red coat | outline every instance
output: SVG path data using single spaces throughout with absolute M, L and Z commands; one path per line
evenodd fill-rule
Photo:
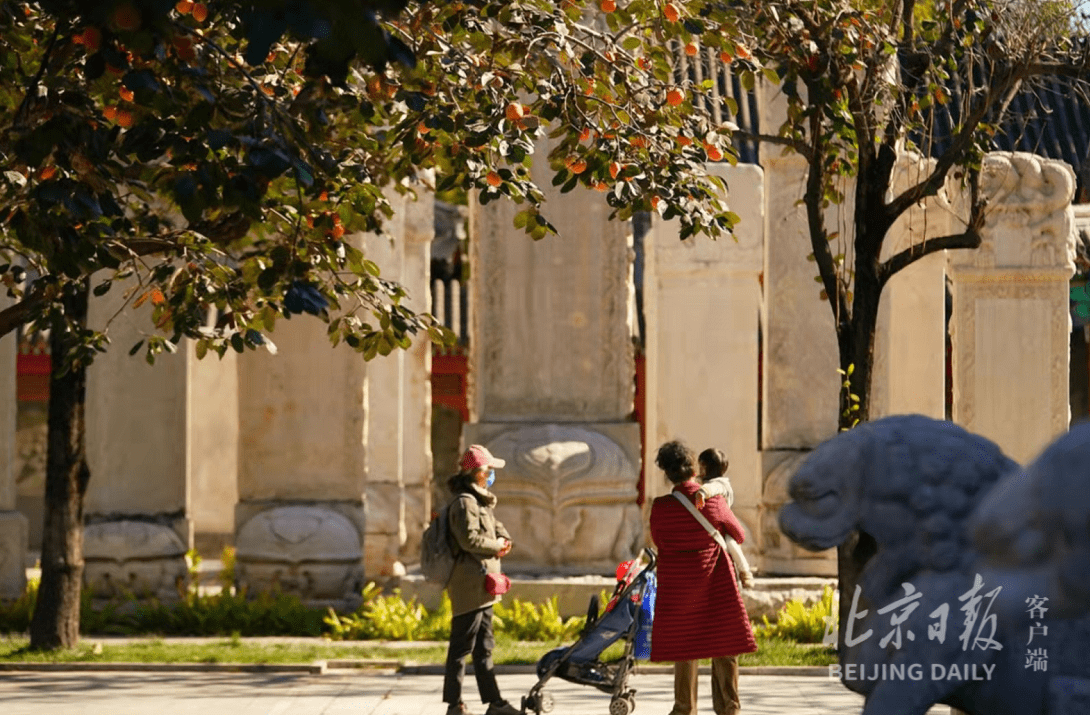
M 653 504 L 650 519 L 651 536 L 658 550 L 657 578 L 658 584 L 651 641 L 650 661 L 680 661 L 736 655 L 756 651 L 757 647 L 735 578 L 733 563 L 689 511 L 672 494 L 657 498 Z M 707 520 L 722 533 L 741 543 L 744 537 L 741 527 L 722 497 L 717 496 L 708 500 L 701 511 Z M 700 486 L 691 480 L 674 486 L 674 491 L 684 494 L 692 501 Z

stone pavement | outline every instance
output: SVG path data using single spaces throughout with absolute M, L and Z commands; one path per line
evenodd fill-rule
M 61 672 L 0 672 L 0 713 L 6 715 L 342 715 L 443 715 L 440 675 L 403 675 L 392 671 L 330 671 L 323 675 L 216 673 L 125 672 L 121 673 Z M 863 700 L 828 677 L 741 675 L 740 688 L 744 715 L 828 715 L 860 712 Z M 608 715 L 609 697 L 593 689 L 554 679 L 546 689 L 555 697 L 554 715 Z M 672 706 L 672 676 L 663 674 L 638 674 L 629 681 L 636 690 L 636 713 L 666 715 Z M 514 703 L 537 681 L 533 674 L 499 675 L 499 684 L 505 696 Z M 701 675 L 701 712 L 711 715 L 709 675 Z M 484 708 L 472 697 L 466 699 L 475 714 L 483 715 Z M 936 706 L 927 715 L 948 715 L 950 708 Z M 471 675 L 466 679 L 467 695 L 477 695 Z

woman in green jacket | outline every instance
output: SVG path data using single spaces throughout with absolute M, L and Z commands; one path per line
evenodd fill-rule
M 472 655 L 475 676 L 482 703 L 488 703 L 487 715 L 520 715 L 520 711 L 502 698 L 494 674 L 492 656 L 494 644 L 492 607 L 501 597 L 490 593 L 486 587 L 486 575 L 500 573 L 500 558 L 512 550 L 510 535 L 493 514 L 497 499 L 489 490 L 495 479 L 495 469 L 505 466 L 505 461 L 496 458 L 483 446 L 471 445 L 461 459 L 459 473 L 450 479 L 449 484 L 453 497 L 449 512 L 449 524 L 456 561 L 447 589 L 452 608 L 451 631 L 445 673 L 443 701 L 448 703 L 447 715 L 468 715 L 469 711 L 462 700 L 465 658 Z

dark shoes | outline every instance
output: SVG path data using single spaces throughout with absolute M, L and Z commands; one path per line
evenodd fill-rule
M 499 701 L 489 705 L 485 715 L 522 715 L 521 711 L 513 706 L 508 701 Z
M 490 704 L 485 715 L 523 715 L 521 711 L 513 706 L 508 701 L 499 701 Z M 472 715 L 465 704 L 461 702 L 457 704 L 448 706 L 447 715 Z
M 448 706 L 447 715 L 473 715 L 462 701 L 458 703 Z

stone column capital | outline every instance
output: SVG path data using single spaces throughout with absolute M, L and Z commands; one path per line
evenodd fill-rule
M 1040 158 L 1031 154 L 1016 152 L 994 152 L 985 156 L 981 176 L 981 192 L 988 202 L 982 245 L 976 250 L 953 251 L 949 254 L 952 268 L 1010 269 L 1027 268 L 1051 268 L 1064 269 L 1069 277 L 1075 271 L 1076 241 L 1072 203 L 1076 177 L 1069 166 L 1061 161 Z

